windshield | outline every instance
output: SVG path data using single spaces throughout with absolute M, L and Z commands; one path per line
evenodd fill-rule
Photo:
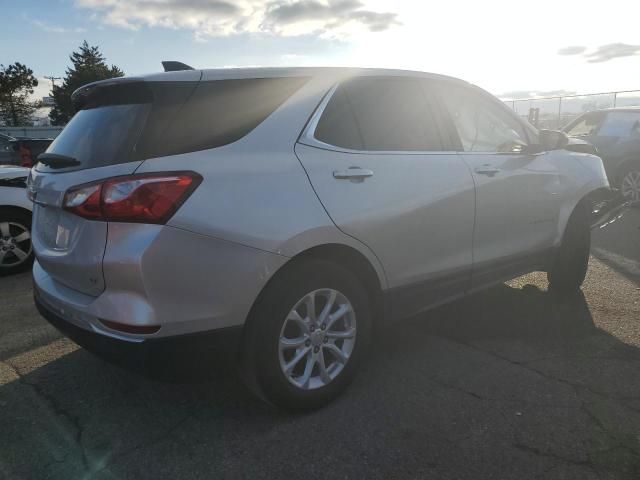
M 593 112 L 585 115 L 568 127 L 565 131 L 569 136 L 580 137 L 584 137 L 592 135 L 596 132 L 599 127 L 603 117 L 602 113 Z

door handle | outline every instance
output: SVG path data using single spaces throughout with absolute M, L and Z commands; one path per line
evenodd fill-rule
M 363 181 L 365 178 L 373 176 L 374 172 L 371 170 L 358 167 L 350 167 L 345 170 L 338 170 L 333 172 L 333 177 L 336 179 L 348 179 L 354 181 Z
M 501 169 L 490 165 L 483 165 L 474 169 L 475 173 L 483 175 L 491 176 L 491 177 L 500 172 L 501 172 Z

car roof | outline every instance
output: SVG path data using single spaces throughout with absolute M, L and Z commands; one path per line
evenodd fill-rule
M 259 77 L 265 75 L 272 76 L 310 76 L 314 77 L 375 76 L 405 76 L 435 78 L 462 81 L 458 79 L 444 75 L 411 70 L 379 68 L 345 67 L 257 67 L 255 68 L 239 68 L 205 69 L 201 71 L 209 77 L 214 77 L 218 76 L 228 78 L 232 77 L 239 78 L 246 78 Z
M 154 73 L 131 77 L 125 77 L 109 80 L 102 82 L 142 80 L 147 81 L 179 81 L 235 79 L 295 76 L 299 76 L 323 78 L 343 78 L 353 76 L 396 76 L 430 78 L 457 82 L 468 85 L 466 81 L 445 75 L 411 70 L 376 68 L 344 67 L 249 67 L 245 68 L 227 68 L 173 71 Z

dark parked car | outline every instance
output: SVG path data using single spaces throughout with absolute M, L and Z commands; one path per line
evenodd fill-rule
M 13 143 L 16 139 L 7 135 L 0 134 L 0 165 L 12 164 L 14 159 L 13 148 Z
M 640 107 L 627 107 L 601 110 L 589 112 L 582 115 L 569 124 L 563 129 L 569 136 L 581 138 L 590 142 L 598 149 L 598 153 L 602 158 L 611 186 L 619 189 L 625 198 L 635 201 L 640 201 Z
M 31 167 L 36 163 L 38 155 L 46 150 L 53 140 L 50 138 L 14 138 L 4 134 L 0 134 L 0 165 L 17 165 L 25 167 Z
M 54 139 L 48 138 L 18 138 L 13 142 L 13 153 L 14 159 L 13 164 L 25 167 L 32 167 L 37 161 L 37 156 L 47 150 L 47 149 Z

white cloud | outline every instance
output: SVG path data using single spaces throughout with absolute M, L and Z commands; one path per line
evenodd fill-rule
M 583 53 L 588 48 L 584 46 L 568 46 L 562 48 L 557 51 L 558 55 L 578 55 Z
M 31 23 L 42 30 L 46 32 L 63 34 L 70 33 L 83 33 L 87 31 L 86 28 L 78 27 L 63 27 L 55 25 L 52 25 L 42 21 L 33 19 L 35 20 L 31 20 Z
M 193 30 L 197 38 L 245 33 L 266 32 L 286 36 L 312 33 L 327 36 L 345 36 L 358 31 L 384 31 L 399 23 L 394 12 L 369 10 L 361 0 L 275 0 L 268 2 L 257 0 L 242 0 L 233 2 L 222 0 L 76 0 L 76 6 L 92 10 L 99 20 L 109 25 L 138 30 L 142 26 Z
M 612 43 L 600 46 L 591 51 L 587 51 L 587 47 L 583 46 L 571 46 L 562 48 L 557 51 L 558 55 L 580 55 L 590 63 L 603 63 L 618 58 L 640 55 L 640 45 L 633 45 L 617 42 L 619 43 Z
M 602 45 L 592 52 L 584 55 L 589 63 L 597 63 L 606 62 L 613 59 L 618 58 L 640 55 L 640 45 L 633 45 L 622 43 L 611 43 L 613 44 Z

